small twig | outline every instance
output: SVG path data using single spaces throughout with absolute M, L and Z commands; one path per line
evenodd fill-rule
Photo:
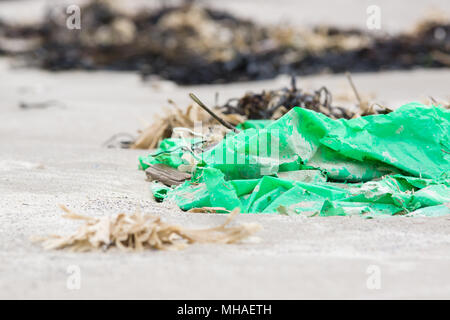
M 387 107 L 379 103 L 375 102 L 371 104 L 370 103 L 369 109 L 373 110 L 374 108 L 372 107 L 376 106 L 380 107 L 380 108 L 384 110 L 382 111 L 388 113 L 393 112 L 393 109 Z
M 291 75 L 291 87 L 292 91 L 295 91 L 293 92 L 297 91 L 296 81 L 296 77 L 293 75 Z
M 358 101 L 360 106 L 364 105 L 363 104 L 362 100 L 358 92 L 358 91 L 355 86 L 350 73 L 348 72 L 346 72 L 346 76 L 349 82 L 356 97 Z
M 332 96 L 329 90 L 324 86 L 323 86 L 317 91 L 319 94 L 319 103 L 320 101 L 321 96 L 322 98 L 322 93 L 326 94 L 325 95 L 325 99 L 322 105 L 328 108 L 330 107 L 332 100 Z
M 431 96 L 429 96 L 429 98 L 432 102 L 433 104 L 434 102 L 435 106 L 439 105 L 440 103 L 435 99 Z
M 195 102 L 201 107 L 209 114 L 221 124 L 228 129 L 232 130 L 237 133 L 239 133 L 239 130 L 238 130 L 232 125 L 223 119 L 221 118 L 212 111 L 197 97 L 192 93 L 189 94 L 189 95 L 191 99 Z
M 66 105 L 62 102 L 55 100 L 47 100 L 49 101 L 39 102 L 34 103 L 32 102 L 21 102 L 19 103 L 19 107 L 22 109 L 42 109 L 54 106 L 55 107 L 66 108 Z

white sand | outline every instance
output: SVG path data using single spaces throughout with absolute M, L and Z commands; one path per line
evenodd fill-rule
M 372 220 L 342 217 L 303 219 L 305 218 L 262 215 L 246 215 L 239 218 L 244 222 L 257 221 L 265 228 L 259 235 L 261 242 L 236 245 L 195 245 L 181 252 L 147 252 L 136 254 L 127 254 L 116 251 L 79 254 L 64 252 L 45 252 L 37 245 L 29 241 L 30 236 L 70 232 L 78 224 L 61 219 L 57 204 L 61 203 L 81 213 L 96 215 L 108 215 L 141 207 L 145 211 L 159 213 L 169 221 L 189 226 L 212 226 L 223 220 L 223 216 L 184 213 L 172 206 L 153 203 L 143 172 L 137 171 L 137 157 L 146 151 L 104 149 L 101 143 L 117 132 L 134 132 L 140 125 L 139 118 L 151 121 L 169 97 L 183 107 L 188 102 L 187 93 L 192 91 L 209 103 L 213 101 L 215 91 L 220 92 L 220 101 L 243 94 L 247 89 L 257 90 L 280 87 L 289 82 L 283 77 L 270 81 L 215 86 L 177 87 L 168 83 L 153 86 L 141 83 L 136 75 L 130 73 L 76 72 L 53 74 L 35 70 L 11 69 L 5 59 L 0 59 L 0 298 L 150 298 L 155 299 L 182 298 L 186 299 L 245 298 L 251 299 L 272 298 L 450 298 L 450 258 L 450 218 L 413 219 L 400 217 Z M 423 100 L 429 95 L 438 98 L 449 98 L 448 82 L 450 78 L 450 70 L 418 70 L 420 71 L 353 75 L 360 92 L 374 92 L 378 101 L 394 106 L 413 100 Z M 342 92 L 349 88 L 343 75 L 305 77 L 298 84 L 310 88 L 326 85 L 334 92 Z M 21 110 L 18 106 L 19 101 L 42 101 L 53 98 L 64 103 L 66 108 L 53 107 L 45 109 Z M 381 290 L 367 289 L 367 267 L 377 265 L 381 272 Z M 81 289 L 69 290 L 66 284 L 70 264 L 81 267 Z

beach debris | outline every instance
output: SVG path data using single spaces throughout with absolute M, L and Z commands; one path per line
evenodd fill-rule
M 333 119 L 350 119 L 360 115 L 379 114 L 390 112 L 384 108 L 375 108 L 369 109 L 369 101 L 362 101 L 359 94 L 355 91 L 358 102 L 356 111 L 332 104 L 332 94 L 326 87 L 322 87 L 311 93 L 306 92 L 296 86 L 296 78 L 292 76 L 290 87 L 285 87 L 278 90 L 265 90 L 260 93 L 249 92 L 239 99 L 234 98 L 227 101 L 224 105 L 219 108 L 224 114 L 239 114 L 244 116 L 248 119 L 278 119 L 289 111 L 294 107 L 300 107 L 322 113 Z M 353 89 L 356 90 L 352 81 L 350 80 Z M 349 73 L 347 76 L 351 79 Z
M 264 41 L 268 39 L 265 28 L 260 27 L 249 21 L 237 18 L 223 11 L 203 7 L 192 1 L 184 1 L 176 5 L 165 5 L 149 10 L 142 10 L 134 14 L 129 14 L 120 8 L 117 1 L 105 0 L 94 0 L 81 7 L 83 14 L 82 31 L 70 30 L 65 27 L 66 15 L 64 10 L 57 11 L 54 7 L 48 14 L 42 25 L 35 26 L 41 42 L 37 48 L 30 52 L 29 60 L 38 66 L 49 70 L 90 69 L 138 70 L 144 79 L 155 74 L 178 83 L 189 84 L 233 81 L 249 72 L 259 74 L 257 58 L 265 49 Z M 254 61 L 254 71 L 247 70 Z
M 12 24 L 8 23 L 5 21 L 0 20 L 0 54 L 8 54 L 12 55 L 17 54 L 17 55 L 33 51 L 41 45 L 41 35 L 39 31 L 39 26 L 29 26 L 18 23 Z
M 220 109 L 226 114 L 233 113 L 243 115 L 248 119 L 274 119 L 280 117 L 296 106 L 313 110 L 324 113 L 331 116 L 339 118 L 351 116 L 345 113 L 345 109 L 331 106 L 332 100 L 331 94 L 325 86 L 311 93 L 304 92 L 297 88 L 295 77 L 292 78 L 290 87 L 285 87 L 279 90 L 265 90 L 260 93 L 247 92 L 244 96 L 238 99 L 233 98 L 227 101 Z
M 126 214 L 122 213 L 112 216 L 107 216 L 99 218 L 76 214 L 64 206 L 60 206 L 65 213 L 64 218 L 85 222 L 77 231 L 70 235 L 53 235 L 32 239 L 36 242 L 41 242 L 46 250 L 61 249 L 68 249 L 72 251 L 81 252 L 96 250 L 106 250 L 114 247 L 126 251 L 142 251 L 147 249 L 166 250 L 177 250 L 182 249 L 191 244 L 198 243 L 232 244 L 247 238 L 262 229 L 261 225 L 254 223 L 249 223 L 231 226 L 230 224 L 240 212 L 236 209 L 225 218 L 225 222 L 215 227 L 203 229 L 191 229 L 176 225 L 165 223 L 158 215 L 144 214 L 139 211 L 133 214 Z
M 196 96 L 192 93 L 188 94 L 194 102 L 195 102 L 213 118 L 226 128 L 233 131 L 237 133 L 239 133 L 239 129 L 238 131 L 235 126 L 228 122 L 213 111 L 208 107 Z
M 206 138 L 211 143 L 218 142 L 225 134 L 228 130 L 218 123 L 216 119 L 206 112 L 196 103 L 191 104 L 184 110 L 180 109 L 173 101 L 169 100 L 170 108 L 166 108 L 166 115 L 161 117 L 157 116 L 157 120 L 140 132 L 138 137 L 130 147 L 134 149 L 155 149 L 163 139 L 172 137 L 174 133 L 174 128 L 185 128 L 190 130 L 189 135 L 199 135 Z M 244 122 L 245 118 L 239 115 L 233 114 L 224 114 L 218 109 L 214 107 L 214 113 L 218 115 L 228 123 L 234 125 Z M 202 132 L 195 132 L 196 124 L 201 124 L 201 128 Z
M 26 100 L 19 102 L 19 108 L 24 109 L 22 110 L 37 109 L 44 109 L 52 107 L 63 108 L 63 109 L 67 107 L 66 104 L 60 101 L 56 100 L 49 100 L 40 102 L 28 101 L 24 101 Z
M 168 186 L 176 186 L 181 184 L 185 181 L 191 178 L 191 175 L 187 173 L 179 171 L 167 165 L 160 163 L 155 164 L 149 164 L 149 165 L 145 172 L 149 181 L 157 181 L 162 183 Z
M 357 90 L 348 72 L 348 78 L 357 100 L 354 108 L 347 108 L 333 104 L 333 98 L 331 93 L 325 86 L 311 93 L 298 88 L 295 77 L 291 77 L 291 86 L 275 90 L 264 90 L 258 93 L 248 92 L 243 97 L 230 99 L 220 106 L 210 107 L 206 106 L 198 97 L 191 93 L 190 97 L 195 101 L 183 112 L 173 101 L 169 100 L 171 108 L 166 110 L 167 115 L 158 119 L 141 132 L 131 147 L 137 149 L 155 149 L 163 139 L 175 137 L 173 128 L 184 128 L 187 137 L 202 137 L 205 141 L 205 145 L 219 142 L 229 130 L 238 133 L 240 129 L 263 124 L 264 122 L 253 122 L 249 120 L 274 120 L 278 119 L 295 107 L 300 107 L 322 113 L 333 119 L 349 119 L 361 116 L 376 114 L 385 114 L 391 112 L 389 108 L 372 103 L 363 97 Z M 201 132 L 195 132 L 196 123 L 201 123 Z
M 311 29 L 286 26 L 260 25 L 199 3 L 195 1 L 190 1 L 139 10 L 136 14 L 120 8 L 119 1 L 107 0 L 91 0 L 81 7 L 83 17 L 81 30 L 69 30 L 66 26 L 67 15 L 62 5 L 60 11 L 52 6 L 42 24 L 29 26 L 0 24 L 0 51 L 25 57 L 30 64 L 50 70 L 83 69 L 136 70 L 145 79 L 156 76 L 182 84 L 222 83 L 246 80 L 269 79 L 281 74 L 304 75 L 322 73 L 364 72 L 385 70 L 408 69 L 419 67 L 431 68 L 448 67 L 450 59 L 450 23 L 448 19 L 431 19 L 418 25 L 413 31 L 392 35 L 355 29 L 346 29 L 323 25 Z
M 202 207 L 198 208 L 193 208 L 187 211 L 190 213 L 230 213 L 231 211 L 226 209 L 222 207 Z
M 428 106 L 429 105 L 439 105 L 447 109 L 450 109 L 450 100 L 444 101 L 433 98 L 435 97 L 429 96 Z
M 356 104 L 357 110 L 350 118 L 354 118 L 360 116 L 364 116 L 378 114 L 386 114 L 394 111 L 386 106 L 383 106 L 377 103 L 371 103 L 367 100 L 362 98 L 354 83 L 350 73 L 347 71 L 346 76 L 356 98 L 358 103 Z
M 159 201 L 167 199 L 187 211 L 197 208 L 223 208 L 230 211 L 238 208 L 243 213 L 268 213 L 297 214 L 310 216 L 357 215 L 370 218 L 386 215 L 403 215 L 414 216 L 415 211 L 421 209 L 420 215 L 432 216 L 434 206 L 438 215 L 450 212 L 445 204 L 450 202 L 450 111 L 441 106 L 429 106 L 417 103 L 409 103 L 390 113 L 336 120 L 308 108 L 295 107 L 279 119 L 265 122 L 261 127 L 255 126 L 236 133 L 230 131 L 218 144 L 207 150 L 195 153 L 197 161 L 191 168 L 191 179 L 175 187 L 151 185 L 152 192 L 159 197 Z M 185 154 L 192 154 L 188 149 L 175 148 L 185 143 L 181 140 L 167 139 L 161 142 L 159 152 L 165 151 L 164 156 L 153 154 L 139 159 L 141 169 L 161 163 L 176 169 L 186 165 Z
M 123 133 L 119 133 L 115 134 L 108 139 L 103 143 L 103 146 L 109 148 L 120 148 L 127 149 L 132 147 L 136 140 L 136 136 L 126 132 L 121 132 Z

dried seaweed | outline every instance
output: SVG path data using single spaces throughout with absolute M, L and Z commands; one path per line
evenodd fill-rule
M 196 123 L 202 124 L 202 130 L 199 134 L 206 136 L 207 140 L 212 143 L 222 139 L 226 131 L 212 116 L 207 113 L 195 103 L 188 106 L 183 112 L 176 104 L 169 100 L 171 107 L 170 109 L 166 109 L 166 115 L 158 118 L 151 125 L 144 129 L 131 147 L 135 149 L 154 149 L 162 139 L 172 137 L 174 128 L 180 127 L 183 128 L 194 129 Z M 241 116 L 233 114 L 223 115 L 220 110 L 214 109 L 214 112 L 219 115 L 229 123 L 236 125 L 243 122 L 245 118 Z
M 238 213 L 237 209 L 227 216 L 226 221 L 222 224 L 214 228 L 192 230 L 176 225 L 164 223 L 158 215 L 143 214 L 139 212 L 129 215 L 121 213 L 117 215 L 97 218 L 75 214 L 64 206 L 60 207 L 67 213 L 62 217 L 74 220 L 80 220 L 86 222 L 74 234 L 65 236 L 55 235 L 33 239 L 43 243 L 43 247 L 47 250 L 56 249 L 67 249 L 80 252 L 103 249 L 104 250 L 114 247 L 127 251 L 141 251 L 145 249 L 172 250 L 178 250 L 194 243 L 206 243 L 229 244 L 238 242 L 252 235 L 263 228 L 258 224 L 252 223 L 233 226 L 228 226 Z
M 118 7 L 118 3 L 111 0 L 93 0 L 80 9 L 83 13 L 82 30 L 69 30 L 65 27 L 66 15 L 62 9 L 59 15 L 54 7 L 40 26 L 9 26 L 0 23 L 0 38 L 36 40 L 34 47 L 28 48 L 23 44 L 5 44 L 4 51 L 20 52 L 27 51 L 28 62 L 49 70 L 84 69 L 138 70 L 144 79 L 153 74 L 183 84 L 217 83 L 272 78 L 279 74 L 305 75 L 326 72 L 361 72 L 400 69 L 410 69 L 416 67 L 448 67 L 450 63 L 450 24 L 448 20 L 430 20 L 419 25 L 413 32 L 391 35 L 354 29 L 344 29 L 331 26 L 321 26 L 311 29 L 300 29 L 282 26 L 263 26 L 234 16 L 226 12 L 199 5 L 193 1 L 186 1 L 177 5 L 168 5 L 141 11 L 136 14 L 128 13 Z
M 360 116 L 379 114 L 385 114 L 393 111 L 388 108 L 377 104 L 371 103 L 366 99 L 361 97 L 351 77 L 350 73 L 346 73 L 350 85 L 355 95 L 357 102 L 354 109 L 345 108 L 341 106 L 333 104 L 333 96 L 325 86 L 311 93 L 305 91 L 297 87 L 295 77 L 291 77 L 291 83 L 290 87 L 285 87 L 278 90 L 265 90 L 260 93 L 249 92 L 239 99 L 234 98 L 229 100 L 222 106 L 218 108 L 223 114 L 238 114 L 243 116 L 247 119 L 278 119 L 294 107 L 300 107 L 322 113 L 333 119 L 337 119 L 342 118 L 349 119 Z
M 41 45 L 41 39 L 42 35 L 40 32 L 39 27 L 16 24 L 12 25 L 0 20 L 0 55 L 11 54 L 20 54 L 34 51 L 38 47 Z
M 175 108 L 169 110 L 168 115 L 159 119 L 142 131 L 131 147 L 137 149 L 155 149 L 161 140 L 174 136 L 174 129 L 180 127 L 195 133 L 195 124 L 201 123 L 202 132 L 198 132 L 204 139 L 205 145 L 211 145 L 221 140 L 229 130 L 236 130 L 235 126 L 247 120 L 259 119 L 267 119 L 276 120 L 282 116 L 294 107 L 301 107 L 322 113 L 334 119 L 344 118 L 349 119 L 356 117 L 377 114 L 385 114 L 393 111 L 388 108 L 369 101 L 357 91 L 350 74 L 346 74 L 357 101 L 354 108 L 347 108 L 333 104 L 333 98 L 331 93 L 325 86 L 310 93 L 297 87 L 295 77 L 291 77 L 291 85 L 277 90 L 264 90 L 260 93 L 248 92 L 242 97 L 230 99 L 223 105 L 208 109 L 198 98 L 191 94 L 197 103 L 191 104 L 184 112 L 171 101 L 171 105 Z M 200 109 L 199 104 L 204 105 Z
M 348 110 L 341 107 L 332 105 L 332 95 L 325 86 L 311 93 L 304 92 L 302 89 L 297 88 L 295 78 L 292 76 L 291 86 L 283 88 L 279 90 L 270 90 L 259 93 L 248 92 L 242 97 L 238 99 L 229 99 L 223 106 L 219 108 L 224 114 L 239 114 L 244 116 L 248 119 L 277 119 L 294 107 L 301 107 L 323 113 L 333 118 L 350 118 L 355 115 Z
M 444 68 L 449 66 L 447 57 L 450 53 L 450 23 L 448 19 L 443 20 L 431 18 L 418 24 L 413 31 L 392 36 L 384 34 L 380 35 L 372 34 L 357 30 L 346 30 L 322 26 L 316 29 L 306 37 L 312 39 L 310 43 L 317 42 L 319 46 L 307 45 L 309 54 L 293 58 L 288 70 L 294 71 L 299 75 L 304 75 L 320 73 L 342 73 L 347 71 L 356 72 L 370 72 L 386 70 L 401 70 L 419 67 L 428 68 Z

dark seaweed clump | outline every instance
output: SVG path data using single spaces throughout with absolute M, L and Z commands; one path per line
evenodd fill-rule
M 38 26 L 13 28 L 0 22 L 0 36 L 12 38 L 39 38 L 39 45 L 24 54 L 31 64 L 50 70 L 85 69 L 138 70 L 144 78 L 154 74 L 181 84 L 221 83 L 245 80 L 268 79 L 280 74 L 290 74 L 303 75 L 327 72 L 337 73 L 347 71 L 353 72 L 404 69 L 419 67 L 448 67 L 450 63 L 450 24 L 431 22 L 424 24 L 414 33 L 395 36 L 378 36 L 359 30 L 343 30 L 331 27 L 321 27 L 306 32 L 287 28 L 263 27 L 225 12 L 197 5 L 191 1 L 177 5 L 165 6 L 131 15 L 123 12 L 106 0 L 96 0 L 82 7 L 82 30 L 70 30 L 65 26 L 67 16 L 63 10 L 58 14 L 56 10 L 49 12 L 43 24 Z

